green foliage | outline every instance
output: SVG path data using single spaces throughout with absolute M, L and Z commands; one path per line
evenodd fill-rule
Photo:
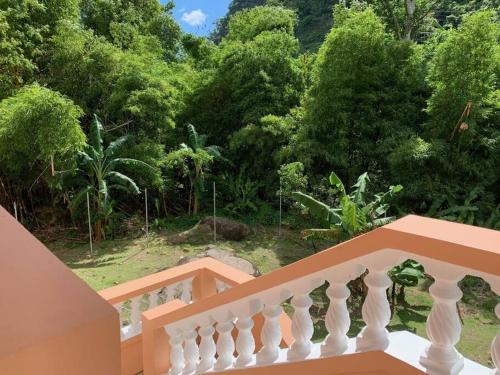
M 304 101 L 304 125 L 299 134 L 296 150 L 300 160 L 309 168 L 314 167 L 314 172 L 319 172 L 327 168 L 342 171 L 342 175 L 351 184 L 364 169 L 374 174 L 386 169 L 386 149 L 392 149 L 391 143 L 397 142 L 396 135 L 415 125 L 419 118 L 421 110 L 419 106 L 422 74 L 419 50 L 409 43 L 397 41 L 384 31 L 384 26 L 370 8 L 360 10 L 356 8 L 348 9 L 338 6 L 335 13 L 335 24 L 318 54 L 313 72 L 312 85 L 306 94 Z
M 245 176 L 246 172 L 247 171 L 241 170 L 237 176 L 226 176 L 223 180 L 225 187 L 229 194 L 231 202 L 226 205 L 224 209 L 226 211 L 231 215 L 242 218 L 246 215 L 258 212 L 258 205 L 259 201 L 258 194 L 259 185 Z
M 477 121 L 488 116 L 492 110 L 492 104 L 496 98 L 495 91 L 495 75 L 500 67 L 500 48 L 497 41 L 500 35 L 500 29 L 493 19 L 495 15 L 491 12 L 483 11 L 466 18 L 459 28 L 450 30 L 447 34 L 445 40 L 436 47 L 435 53 L 430 62 L 428 80 L 430 87 L 434 90 L 428 102 L 428 111 L 432 121 L 433 135 L 448 139 L 473 137 L 475 132 L 479 132 Z M 472 103 L 470 114 L 461 116 L 468 103 Z M 468 125 L 466 129 L 461 125 L 462 121 Z
M 280 179 L 282 196 L 284 203 L 289 205 L 293 203 L 292 193 L 298 191 L 304 191 L 307 189 L 308 181 L 308 177 L 304 173 L 305 168 L 303 164 L 299 162 L 291 162 L 293 163 L 283 164 L 278 171 L 278 174 Z
M 407 260 L 399 265 L 393 268 L 389 272 L 389 276 L 394 283 L 404 286 L 408 287 L 412 287 L 417 286 L 420 279 L 424 277 L 424 270 L 423 266 L 419 263 L 415 261 L 411 260 Z
M 97 37 L 89 30 L 85 30 L 81 26 L 68 22 L 61 22 L 51 40 L 50 53 L 51 58 L 48 67 L 47 81 L 52 87 L 70 97 L 87 112 L 96 111 L 102 109 L 102 101 L 110 95 L 110 75 L 115 69 L 122 57 L 120 50 L 102 38 Z
M 83 0 L 81 8 L 82 12 L 82 20 L 85 26 L 95 31 L 97 35 L 103 36 L 114 44 L 122 48 L 129 48 L 139 36 L 151 36 L 157 38 L 163 48 L 164 56 L 169 59 L 173 58 L 175 54 L 177 44 L 180 38 L 180 30 L 179 25 L 172 19 L 171 10 L 174 4 L 170 3 L 163 5 L 157 0 Z
M 478 217 L 477 223 L 484 223 L 495 210 L 498 205 L 498 175 L 500 135 L 498 128 L 499 119 L 498 102 L 499 92 L 495 85 L 499 66 L 498 25 L 492 21 L 492 15 L 488 12 L 479 12 L 466 18 L 460 27 L 446 32 L 444 42 L 438 39 L 434 41 L 429 73 L 427 79 L 432 89 L 432 95 L 429 99 L 427 108 L 430 118 L 423 131 L 405 136 L 389 155 L 390 168 L 393 176 L 397 176 L 404 185 L 409 187 L 404 196 L 410 206 L 415 207 L 422 212 L 427 212 L 436 200 L 451 200 L 456 201 L 442 209 L 449 209 L 466 201 L 471 191 L 477 187 L 489 193 L 481 194 L 480 212 L 473 215 Z
M 296 12 L 298 16 L 298 22 L 295 22 L 297 31 L 296 34 L 301 44 L 302 50 L 307 51 L 315 51 L 320 47 L 331 27 L 333 22 L 331 15 L 332 7 L 338 2 L 335 0 L 280 0 L 275 1 L 267 0 L 233 0 L 230 5 L 227 15 L 218 21 L 217 27 L 212 35 L 212 39 L 217 43 L 221 41 L 223 37 L 227 36 L 228 30 L 228 24 L 231 17 L 241 11 L 245 11 L 257 7 L 265 5 L 276 6 L 281 6 Z M 278 24 L 283 23 L 287 24 L 286 20 L 262 20 L 263 23 L 271 24 L 272 23 Z
M 150 55 L 140 55 L 128 52 L 124 55 L 119 64 L 111 75 L 110 79 L 114 84 L 110 95 L 104 107 L 104 111 L 118 123 L 132 122 L 132 131 L 141 139 L 146 138 L 156 140 L 164 143 L 171 133 L 171 129 L 175 127 L 175 116 L 182 107 L 180 90 L 185 89 L 182 81 L 183 66 L 170 66 L 162 61 Z M 178 69 L 178 75 L 174 76 L 173 69 Z
M 104 128 L 96 114 L 91 126 L 89 141 L 84 151 L 79 152 L 76 169 L 64 173 L 65 184 L 81 189 L 72 197 L 70 206 L 73 212 L 81 207 L 86 201 L 87 193 L 91 197 L 94 216 L 95 229 L 94 233 L 97 241 L 105 237 L 105 226 L 106 222 L 113 212 L 113 201 L 111 197 L 111 192 L 116 191 L 124 192 L 128 194 L 139 194 L 140 190 L 135 181 L 123 173 L 119 172 L 120 168 L 126 167 L 139 169 L 152 168 L 148 164 L 136 159 L 117 157 L 118 153 L 130 139 L 127 135 L 116 139 L 104 148 Z
M 386 192 L 374 194 L 369 201 L 367 191 L 367 185 L 370 181 L 367 172 L 360 175 L 350 194 L 347 193 L 343 183 L 333 171 L 329 176 L 330 185 L 334 187 L 334 191 L 338 197 L 335 207 L 331 207 L 323 202 L 319 201 L 308 195 L 300 192 L 294 192 L 292 195 L 298 202 L 307 208 L 310 214 L 316 218 L 324 229 L 312 229 L 305 231 L 307 238 L 328 238 L 337 241 L 343 241 L 370 229 L 387 224 L 395 219 L 395 217 L 386 215 L 390 208 L 389 203 L 393 196 L 402 190 L 402 185 L 392 186 Z
M 70 100 L 58 93 L 35 84 L 21 88 L 15 95 L 0 102 L 0 170 L 12 179 L 21 181 L 32 182 L 40 172 L 50 170 L 49 165 L 52 158 L 56 165 L 67 162 L 85 144 L 85 136 L 80 127 L 79 120 L 82 114 L 82 110 Z
M 276 31 L 285 33 L 293 36 L 297 21 L 296 16 L 293 11 L 281 7 L 269 6 L 258 6 L 260 7 L 251 8 L 237 13 L 229 19 L 227 40 L 245 42 L 252 40 L 265 31 Z
M 284 115 L 294 106 L 298 104 L 303 83 L 299 64 L 297 60 L 298 46 L 297 40 L 287 33 L 280 31 L 264 31 L 251 40 L 244 42 L 228 39 L 222 43 L 216 58 L 216 68 L 207 75 L 195 92 L 185 116 L 196 122 L 202 129 L 220 142 L 245 125 L 258 122 L 262 117 L 270 114 L 279 115 Z
M 187 125 L 188 139 L 188 144 L 182 143 L 179 149 L 169 153 L 166 158 L 166 163 L 169 168 L 179 170 L 182 177 L 188 176 L 190 184 L 189 205 L 188 212 L 195 215 L 199 212 L 201 196 L 204 190 L 205 173 L 208 166 L 212 163 L 214 159 L 222 159 L 219 147 L 214 145 L 206 146 L 207 137 L 204 135 L 199 135 L 192 123 Z
M 0 3 L 0 99 L 12 94 L 14 90 L 26 83 L 30 82 L 37 69 L 36 60 L 42 53 L 41 47 L 43 27 L 37 20 L 44 13 L 44 8 L 37 0 L 2 0 Z

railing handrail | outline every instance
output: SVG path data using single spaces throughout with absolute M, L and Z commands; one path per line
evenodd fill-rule
M 163 316 L 162 323 L 167 325 L 187 318 L 251 296 L 269 290 L 270 286 L 275 287 L 307 276 L 346 262 L 386 249 L 394 249 L 420 257 L 424 257 L 473 270 L 472 274 L 500 276 L 499 258 L 500 254 L 500 232 L 492 230 L 417 216 L 409 215 L 392 223 L 313 255 L 254 279 L 250 282 L 238 285 L 224 293 L 216 295 L 194 304 L 182 307 Z
M 197 260 L 137 279 L 133 280 L 99 291 L 98 294 L 112 305 L 140 295 L 156 290 L 160 288 L 180 282 L 187 279 L 194 278 L 205 270 L 215 278 L 231 286 L 237 285 L 253 279 L 253 277 L 241 271 L 227 265 L 215 259 L 209 257 L 205 257 Z

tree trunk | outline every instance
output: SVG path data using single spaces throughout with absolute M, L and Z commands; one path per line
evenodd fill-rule
M 198 193 L 197 195 L 195 191 L 194 197 L 193 212 L 194 216 L 195 215 L 198 213 L 199 209 L 199 202 Z
M 408 306 L 407 305 L 405 297 L 405 286 L 401 284 L 398 295 L 397 296 L 397 302 L 400 304 L 404 306 Z
M 394 315 L 396 302 L 396 283 L 394 282 L 392 283 L 391 298 L 391 320 Z
M 416 5 L 416 0 L 405 0 L 406 10 L 406 16 L 404 38 L 406 40 L 411 40 L 412 33 L 414 24 L 414 17 Z

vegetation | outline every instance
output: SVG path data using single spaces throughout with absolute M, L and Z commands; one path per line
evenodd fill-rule
M 452 5 L 448 1 L 420 2 L 410 15 L 406 2 L 378 1 L 335 6 L 332 14 L 320 11 L 332 7 L 334 2 L 274 1 L 234 1 L 216 33 L 217 45 L 205 38 L 183 34 L 171 15 L 172 4 L 162 5 L 157 1 L 73 1 L 5 0 L 0 3 L 0 35 L 2 51 L 0 77 L 0 203 L 10 209 L 16 203 L 25 224 L 34 228 L 46 225 L 37 212 L 56 210 L 55 223 L 64 226 L 75 211 L 75 185 L 66 184 L 67 173 L 57 171 L 86 170 L 88 185 L 77 185 L 81 192 L 92 185 L 96 225 L 102 225 L 117 210 L 122 218 L 143 211 L 143 203 L 131 194 L 112 199 L 99 185 L 111 178 L 92 173 L 92 165 L 113 165 L 113 158 L 136 161 L 120 169 L 130 193 L 138 193 L 137 185 L 148 189 L 156 220 L 171 215 L 203 212 L 206 208 L 204 181 L 215 181 L 220 192 L 218 204 L 229 214 L 244 219 L 248 215 L 263 218 L 277 208 L 280 185 L 285 209 L 300 215 L 293 190 L 328 201 L 331 197 L 325 183 L 324 170 L 335 170 L 339 180 L 352 187 L 361 175 L 372 182 L 363 193 L 370 197 L 387 186 L 405 186 L 383 214 L 366 213 L 367 222 L 410 212 L 491 227 L 499 226 L 499 146 L 500 142 L 497 77 L 500 62 L 498 21 L 489 3 Z M 109 145 L 127 143 L 111 157 L 86 147 L 90 165 L 82 165 L 86 136 L 92 145 L 105 139 Z M 348 194 L 341 193 L 334 209 L 369 209 Z M 345 227 L 343 240 L 367 228 L 360 216 L 358 225 Z M 317 33 L 310 25 L 320 17 L 324 36 L 310 39 L 304 32 Z M 94 114 L 103 119 L 100 141 L 96 140 Z M 106 226 L 96 232 L 97 239 L 106 235 Z M 223 149 L 226 161 L 214 164 Z M 440 11 L 455 16 L 442 18 Z M 142 162 L 153 168 L 137 167 Z
M 368 202 L 366 194 L 370 180 L 367 172 L 360 175 L 351 193 L 347 193 L 343 183 L 333 171 L 329 178 L 330 184 L 335 188 L 335 192 L 339 197 L 336 201 L 336 207 L 331 207 L 326 204 L 321 202 L 306 194 L 300 192 L 296 192 L 291 195 L 308 210 L 319 222 L 324 229 L 309 229 L 305 231 L 307 238 L 315 237 L 320 238 L 329 238 L 339 242 L 346 240 L 366 231 L 389 223 L 395 219 L 395 217 L 386 215 L 390 207 L 389 200 L 397 193 L 402 190 L 402 185 L 391 186 L 387 192 L 375 194 L 372 200 Z
M 126 175 L 116 170 L 117 168 L 127 166 L 135 168 L 151 168 L 148 164 L 136 159 L 117 157 L 118 153 L 130 138 L 129 136 L 123 136 L 113 141 L 104 149 L 103 127 L 98 117 L 94 115 L 94 120 L 91 125 L 89 144 L 87 144 L 84 151 L 79 152 L 77 160 L 77 168 L 66 172 L 66 184 L 71 183 L 72 186 L 79 186 L 80 190 L 71 198 L 70 207 L 74 213 L 82 204 L 87 196 L 91 197 L 92 202 L 91 206 L 94 213 L 95 231 L 94 229 L 95 239 L 98 241 L 105 237 L 105 224 L 112 212 L 113 206 L 111 191 L 121 191 L 126 193 L 139 194 L 140 190 L 135 181 Z
M 89 192 L 95 239 L 131 236 L 133 227 L 143 227 L 146 201 L 140 190 L 148 190 L 147 207 L 150 221 L 157 230 L 187 214 L 193 221 L 212 209 L 211 193 L 203 185 L 215 182 L 217 211 L 253 224 L 277 224 L 280 204 L 291 228 L 320 228 L 306 233 L 321 237 L 321 247 L 342 241 L 401 216 L 412 213 L 500 229 L 500 122 L 498 77 L 500 62 L 498 10 L 495 1 L 376 0 L 340 2 L 329 0 L 234 0 L 211 39 L 183 33 L 172 16 L 172 3 L 162 4 L 157 0 L 0 0 L 0 204 L 17 213 L 24 226 L 34 231 L 75 229 L 75 236 L 85 234 L 86 220 L 76 220 Z M 418 264 L 406 263 L 392 270 L 394 319 L 405 325 L 406 303 L 415 296 L 407 292 L 427 278 Z M 257 257 L 267 270 L 311 254 L 303 249 L 291 255 L 273 240 L 264 244 L 256 240 L 237 250 L 248 258 Z M 96 266 L 112 261 L 116 248 L 103 240 L 96 259 L 85 259 L 83 267 L 90 276 L 102 277 Z M 363 298 L 363 292 L 353 288 L 353 298 Z M 276 262 L 276 252 L 288 260 Z

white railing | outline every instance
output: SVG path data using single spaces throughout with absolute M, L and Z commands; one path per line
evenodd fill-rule
M 220 371 L 253 366 L 265 366 L 279 363 L 341 355 L 345 353 L 372 351 L 400 352 L 407 349 L 402 359 L 419 369 L 431 374 L 491 374 L 492 370 L 464 358 L 454 347 L 460 339 L 461 327 L 456 305 L 463 295 L 457 283 L 466 275 L 479 276 L 490 284 L 492 290 L 498 295 L 500 290 L 500 276 L 482 272 L 400 250 L 384 249 L 331 266 L 322 265 L 320 270 L 299 278 L 245 296 L 167 324 L 164 328 L 170 338 L 170 375 Z M 392 317 L 386 291 L 392 283 L 387 273 L 389 269 L 408 259 L 419 261 L 435 281 L 429 291 L 434 301 L 426 326 L 429 341 L 418 339 L 420 353 L 414 353 L 415 347 L 408 341 L 408 348 L 390 348 L 394 336 L 385 329 Z M 355 339 L 349 339 L 347 335 L 350 325 L 350 319 L 347 301 L 350 293 L 346 283 L 359 277 L 366 269 L 368 273 L 364 279 L 368 292 L 362 308 L 362 316 L 366 325 Z M 321 286 L 328 281 L 327 295 L 330 302 L 325 318 L 328 335 L 321 344 L 312 344 L 313 324 L 309 310 L 312 304 L 311 291 Z M 288 348 L 280 350 L 281 334 L 278 318 L 282 312 L 281 304 L 291 298 L 292 311 L 292 332 L 295 342 Z M 255 352 L 252 317 L 261 311 L 265 319 L 260 335 L 263 345 L 259 352 Z M 500 332 L 493 341 L 491 351 L 496 375 L 500 375 Z M 238 332 L 236 341 L 231 334 L 235 326 Z M 494 310 L 499 317 L 500 303 Z M 215 341 L 215 331 L 219 335 Z
M 141 333 L 141 313 L 178 298 L 187 304 L 192 302 L 192 277 L 180 282 L 174 283 L 146 293 L 136 295 L 126 300 L 113 304 L 119 314 L 121 331 L 121 340 L 124 341 Z

